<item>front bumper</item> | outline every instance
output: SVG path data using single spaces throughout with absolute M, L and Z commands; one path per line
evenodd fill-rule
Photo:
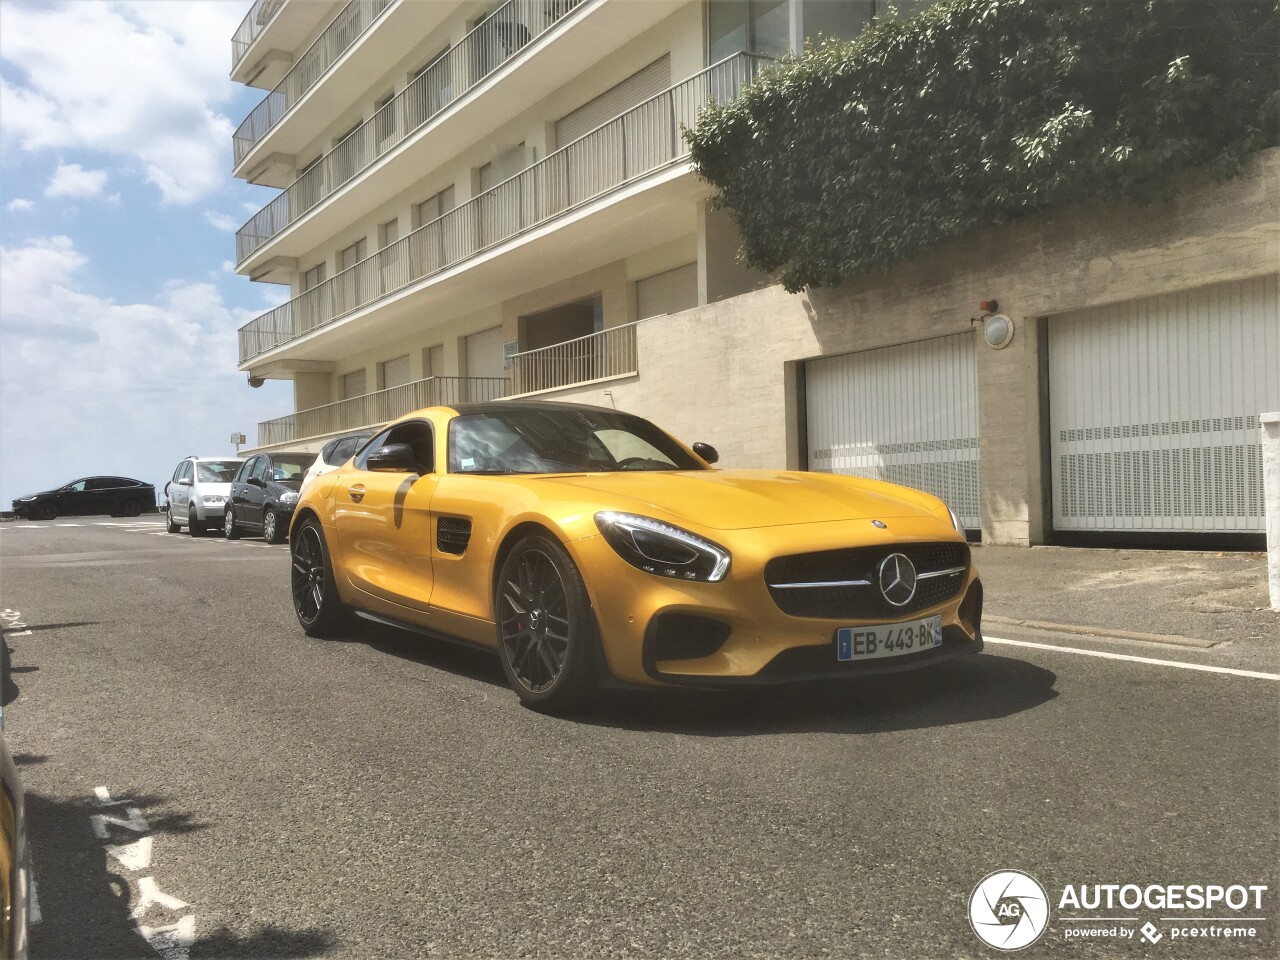
M 585 577 L 597 619 L 606 661 L 615 678 L 626 683 L 716 686 L 767 684 L 868 675 L 916 669 L 983 649 L 981 633 L 982 584 L 971 562 L 949 599 L 901 617 L 863 619 L 790 616 L 779 608 L 766 586 L 764 567 L 774 557 L 861 545 L 892 545 L 898 543 L 959 539 L 958 535 L 940 531 L 935 521 L 917 521 L 895 520 L 892 535 L 866 532 L 867 523 L 835 523 L 808 530 L 784 527 L 732 532 L 733 563 L 728 577 L 721 583 L 688 583 L 646 574 L 624 562 L 600 536 L 570 542 L 569 548 Z M 920 619 L 940 615 L 943 630 L 941 647 L 900 656 L 848 662 L 836 659 L 835 634 L 839 628 Z M 673 641 L 669 625 L 674 620 L 680 624 Z

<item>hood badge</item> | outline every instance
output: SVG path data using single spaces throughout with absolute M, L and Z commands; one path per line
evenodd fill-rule
M 871 521 L 872 525 L 878 528 L 883 529 L 887 529 L 887 524 L 880 520 L 876 519 Z

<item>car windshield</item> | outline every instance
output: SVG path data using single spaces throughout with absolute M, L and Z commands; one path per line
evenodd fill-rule
M 199 482 L 210 483 L 230 483 L 240 465 L 240 461 L 204 461 L 197 464 L 197 477 Z
M 272 456 L 273 470 L 272 479 L 278 481 L 301 481 L 305 472 L 316 459 L 316 454 L 295 454 L 286 456 Z
M 562 410 L 546 409 L 510 410 L 458 416 L 449 423 L 449 470 L 454 473 L 491 474 L 522 474 L 630 471 L 699 470 L 706 468 L 657 427 L 639 417 L 615 412 L 567 408 Z

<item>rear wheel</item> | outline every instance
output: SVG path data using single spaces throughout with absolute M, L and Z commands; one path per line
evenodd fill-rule
M 283 528 L 275 511 L 268 508 L 264 514 L 263 523 L 263 536 L 268 543 L 279 544 L 284 542 L 287 530 Z
M 123 502 L 121 506 L 121 513 L 126 517 L 136 517 L 140 515 L 142 511 L 141 504 L 136 500 L 130 499 Z
M 495 596 L 499 653 L 506 678 L 523 702 L 532 708 L 550 712 L 564 712 L 582 706 L 597 689 L 597 657 L 598 641 L 594 616 L 582 578 L 574 562 L 559 543 L 547 536 L 535 535 L 521 540 L 509 553 L 503 565 Z
M 174 518 L 172 510 L 172 505 L 166 505 L 166 529 L 168 533 L 180 533 L 180 525 Z
M 351 624 L 351 612 L 339 597 L 329 555 L 321 526 L 315 519 L 309 518 L 301 523 L 294 537 L 290 552 L 292 561 L 291 584 L 295 613 L 305 633 L 313 637 L 328 637 Z
M 191 537 L 202 537 L 206 532 L 206 526 L 200 519 L 194 507 L 189 510 L 188 519 L 188 532 Z
M 235 522 L 234 513 L 229 503 L 225 512 L 223 528 L 224 535 L 227 540 L 238 540 L 241 535 L 240 529 Z

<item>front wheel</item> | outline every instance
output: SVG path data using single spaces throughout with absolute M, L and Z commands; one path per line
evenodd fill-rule
M 598 642 L 595 619 L 581 575 L 570 556 L 558 542 L 544 535 L 534 535 L 521 540 L 509 553 L 499 575 L 495 598 L 499 653 L 506 678 L 525 705 L 547 712 L 564 712 L 582 706 L 597 689 L 597 658 Z
M 351 617 L 349 609 L 339 597 L 331 563 L 321 526 L 313 517 L 302 522 L 296 532 L 290 551 L 292 560 L 291 583 L 295 614 L 305 633 L 313 637 L 327 637 L 350 625 Z
M 283 544 L 287 530 L 279 521 L 277 514 L 274 510 L 269 509 L 264 513 L 263 524 L 263 537 L 269 544 Z
M 166 529 L 168 533 L 180 533 L 180 525 L 174 518 L 171 505 L 166 506 Z
M 227 540 L 237 540 L 241 537 L 241 532 L 235 521 L 234 512 L 228 503 L 224 517 L 223 532 Z
M 58 512 L 56 505 L 52 503 L 47 503 L 40 506 L 35 513 L 36 519 L 43 520 L 52 520 L 57 518 Z
M 200 519 L 194 507 L 189 510 L 188 519 L 188 532 L 191 537 L 202 537 L 206 532 L 206 525 Z

